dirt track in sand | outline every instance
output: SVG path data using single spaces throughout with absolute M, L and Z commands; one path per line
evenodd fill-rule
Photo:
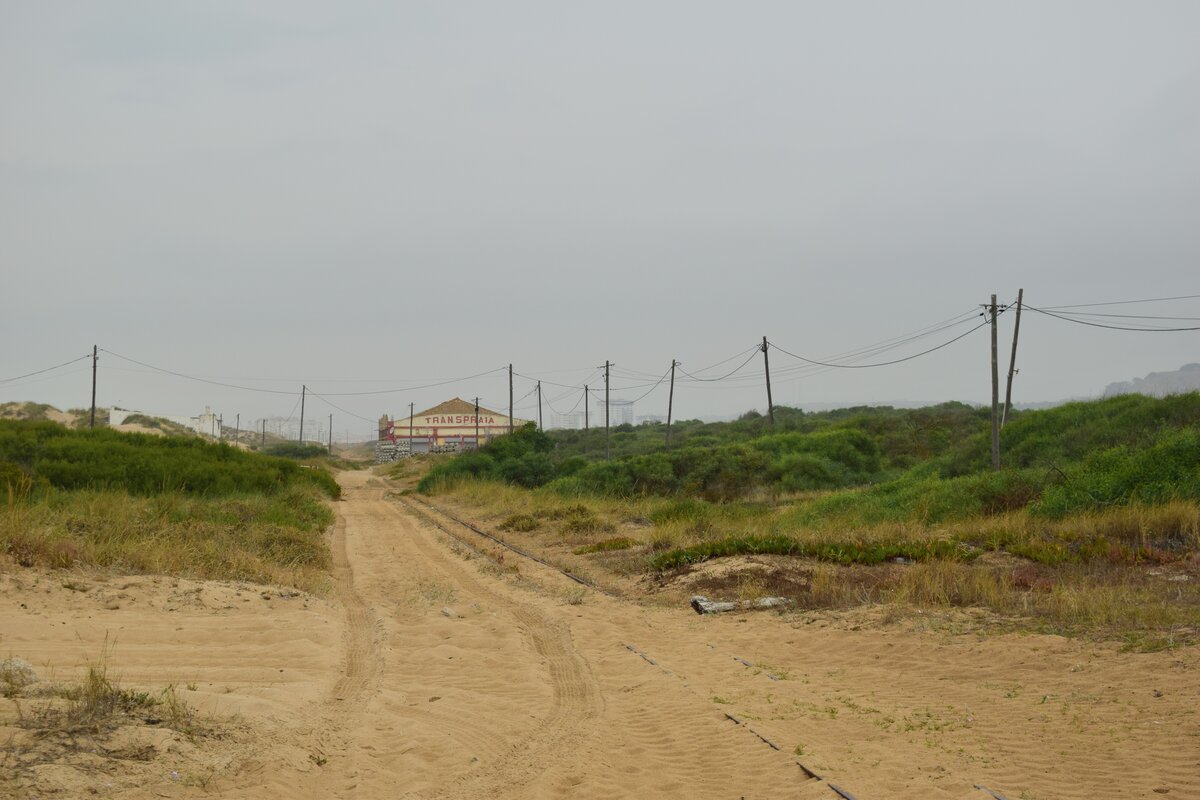
M 412 511 L 368 473 L 345 473 L 334 538 L 335 588 L 327 600 L 225 583 L 197 583 L 159 578 L 93 578 L 87 592 L 64 589 L 61 574 L 10 573 L 2 583 L 2 655 L 20 655 L 63 678 L 110 641 L 112 664 L 128 686 L 188 685 L 187 700 L 226 722 L 227 738 L 165 744 L 155 759 L 114 773 L 60 765 L 41 768 L 33 785 L 132 797 L 492 798 L 591 797 L 835 798 L 830 782 L 860 798 L 988 798 L 979 784 L 1010 798 L 1200 797 L 1200 652 L 1195 648 L 1155 654 L 1121 654 L 1116 648 L 1041 636 L 965 637 L 887 629 L 847 630 L 774 615 L 703 619 L 686 610 L 652 608 L 587 592 L 557 573 L 509 554 L 501 568 L 471 552 Z M 431 512 L 423 512 L 469 542 L 474 534 Z M 826 778 L 810 780 L 797 761 Z

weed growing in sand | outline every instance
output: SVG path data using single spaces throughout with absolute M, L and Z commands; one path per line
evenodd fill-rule
M 42 736 L 63 734 L 70 736 L 81 733 L 100 734 L 110 732 L 132 718 L 148 725 L 161 725 L 193 738 L 206 732 L 195 711 L 180 697 L 172 684 L 157 692 L 123 688 L 108 672 L 107 647 L 100 661 L 89 664 L 82 682 L 78 685 L 53 686 L 39 693 L 52 699 L 21 718 L 20 725 Z
M 578 548 L 573 551 L 576 555 L 623 550 L 636 546 L 637 542 L 629 537 L 623 536 L 619 536 L 601 540 L 592 544 L 583 546 Z

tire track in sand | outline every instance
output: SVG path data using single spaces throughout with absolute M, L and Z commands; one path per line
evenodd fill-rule
M 340 509 L 337 514 L 331 545 L 336 597 L 346 610 L 346 644 L 344 673 L 333 688 L 332 699 L 357 704 L 371 679 L 377 672 L 379 660 L 374 634 L 374 615 L 354 587 L 354 576 L 347 552 L 346 533 L 347 520 L 344 513 Z
M 442 543 L 433 539 L 432 527 L 438 524 L 427 515 L 407 504 L 398 507 L 384 500 L 383 505 L 391 515 L 398 517 L 411 528 L 414 534 L 409 541 L 426 561 L 466 591 L 508 614 L 522 631 L 547 671 L 552 693 L 551 705 L 535 733 L 521 742 L 509 745 L 506 754 L 480 770 L 464 776 L 436 796 L 450 798 L 520 796 L 522 788 L 544 771 L 547 763 L 554 761 L 559 753 L 578 747 L 587 734 L 589 725 L 600 713 L 603 703 L 597 683 L 584 659 L 576 650 L 568 626 L 544 613 L 531 603 L 523 603 L 486 585 L 477 572 L 449 553 Z

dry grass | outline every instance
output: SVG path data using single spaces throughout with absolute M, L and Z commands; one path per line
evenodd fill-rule
M 822 496 L 813 494 L 722 505 L 658 498 L 610 499 L 572 496 L 568 499 L 546 490 L 528 490 L 492 482 L 465 482 L 447 495 L 486 525 L 497 526 L 508 519 L 510 531 L 528 530 L 545 552 L 564 546 L 602 573 L 619 576 L 653 571 L 654 560 L 685 548 L 699 548 L 738 537 L 788 537 L 838 563 L 821 563 L 808 558 L 779 559 L 786 563 L 769 571 L 727 576 L 705 585 L 715 595 L 745 599 L 774 594 L 793 597 L 803 609 L 833 609 L 884 606 L 888 618 L 900 619 L 922 609 L 985 608 L 1002 628 L 1124 640 L 1142 650 L 1200 640 L 1200 504 L 1179 501 L 1151 507 L 1122 507 L 1053 521 L 1018 511 L 937 525 L 901 520 L 856 525 L 846 518 L 797 524 L 798 509 Z M 873 562 L 891 544 L 928 553 L 931 560 L 905 565 Z M 686 574 L 668 573 L 665 582 L 692 580 Z M 621 550 L 609 550 L 607 542 L 621 542 Z
M 20 792 L 36 784 L 40 768 L 55 765 L 85 773 L 94 771 L 109 774 L 126 769 L 130 762 L 149 762 L 159 754 L 154 742 L 162 740 L 161 730 L 171 731 L 171 737 L 194 741 L 214 734 L 217 730 L 180 697 L 172 684 L 158 691 L 144 691 L 125 688 L 109 673 L 107 644 L 98 662 L 88 664 L 81 683 L 70 685 L 32 683 L 12 694 L 16 732 L 6 744 L 4 757 L 0 764 L 0 794 L 10 787 Z
M 118 491 L 81 491 L 42 490 L 35 499 L 9 491 L 5 507 L 0 510 L 0 551 L 21 566 L 68 568 L 78 565 L 97 566 L 130 573 L 177 575 L 202 579 L 232 579 L 292 586 L 310 591 L 326 585 L 330 557 L 324 534 L 333 514 L 313 487 L 293 487 L 273 496 L 249 495 L 220 498 L 195 497 L 172 493 L 140 498 Z

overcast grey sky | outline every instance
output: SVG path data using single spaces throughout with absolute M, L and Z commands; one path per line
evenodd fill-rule
M 521 374 L 599 387 L 593 366 L 615 361 L 614 388 L 662 374 L 674 356 L 694 371 L 750 348 L 764 335 L 794 353 L 822 359 L 966 313 L 993 293 L 1044 306 L 1200 293 L 1200 4 L 1193 2 L 593 2 L 166 3 L 146 2 L 3 2 L 0 6 L 0 262 L 3 266 L 0 379 L 36 370 L 99 347 L 181 372 L 282 391 L 361 392 L 478 373 L 512 361 Z M 1028 312 L 1023 318 L 1016 399 L 1030 401 L 1099 393 L 1108 382 L 1200 360 L 1200 333 L 1130 333 L 1083 327 Z M 787 373 L 797 362 L 773 350 L 776 403 L 952 398 L 980 402 L 991 396 L 986 329 L 933 354 L 895 367 Z M 99 403 L 193 415 L 209 404 L 229 418 L 288 414 L 295 397 L 228 389 L 155 374 L 102 352 Z M 462 383 L 386 395 L 329 398 L 367 419 L 431 405 L 455 394 L 506 403 L 506 381 L 498 374 Z M 677 417 L 765 408 L 760 357 L 733 381 L 676 386 Z M 83 361 L 54 374 L 0 385 L 0 397 L 86 406 L 90 379 Z M 1200 300 L 1097 310 L 1200 317 Z M 962 325 L 878 357 L 882 360 L 920 351 L 970 328 Z M 637 405 L 638 414 L 665 411 L 665 385 Z M 337 430 L 371 426 L 335 411 Z M 1000 318 L 1004 362 L 1012 314 Z

